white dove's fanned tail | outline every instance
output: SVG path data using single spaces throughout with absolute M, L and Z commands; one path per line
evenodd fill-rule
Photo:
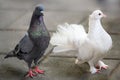
M 84 40 L 85 41 L 87 37 L 87 33 L 85 31 L 84 27 L 82 25 L 72 24 L 65 23 L 64 25 L 58 25 L 56 33 L 53 33 L 53 36 L 51 38 L 50 43 L 55 46 L 56 46 L 53 51 L 54 52 L 60 52 L 72 50 L 77 50 L 78 46 L 80 46 L 83 42 L 84 44 Z

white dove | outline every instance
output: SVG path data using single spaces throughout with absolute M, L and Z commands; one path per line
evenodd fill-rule
M 54 35 L 51 38 L 50 43 L 55 46 L 53 50 L 53 52 L 58 53 L 58 52 L 62 52 L 72 50 L 76 50 L 78 51 L 77 58 L 75 62 L 77 65 L 78 61 L 80 63 L 88 62 L 88 63 L 90 67 L 90 72 L 93 74 L 97 72 L 102 68 L 107 69 L 108 67 L 108 65 L 104 64 L 101 60 L 111 48 L 112 46 L 112 40 L 110 36 L 104 29 L 101 24 L 101 21 L 100 21 L 102 17 L 106 17 L 105 16 L 101 10 L 95 10 L 89 17 L 89 28 L 88 33 L 86 33 L 84 27 L 82 25 L 72 24 L 65 23 L 64 25 L 58 25 L 57 32 L 52 34 Z M 96 65 L 100 66 L 99 67 L 99 69 L 96 68 Z

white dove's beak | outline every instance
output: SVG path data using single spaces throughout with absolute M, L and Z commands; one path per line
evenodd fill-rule
M 107 17 L 104 13 L 103 16 L 105 19 Z

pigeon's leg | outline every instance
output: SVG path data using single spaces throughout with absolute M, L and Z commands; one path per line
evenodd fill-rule
M 107 69 L 108 68 L 108 64 L 107 66 L 103 61 L 99 60 L 98 63 L 99 68 L 100 70 L 103 69 Z
M 90 67 L 90 71 L 93 75 L 94 74 L 99 72 L 99 70 L 95 68 L 93 63 L 94 62 L 90 61 L 88 63 Z
M 38 60 L 40 59 L 36 59 L 34 60 L 35 66 L 36 67 L 32 70 L 36 73 L 43 74 L 44 72 L 44 70 L 40 70 L 38 64 Z
M 36 76 L 36 74 L 34 74 L 31 68 L 32 61 L 30 62 L 28 62 L 29 71 L 28 72 L 26 76 L 26 77 L 30 77 L 33 78 L 31 77 Z

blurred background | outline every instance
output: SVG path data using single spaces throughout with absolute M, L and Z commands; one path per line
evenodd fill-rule
M 111 34 L 113 41 L 113 47 L 111 51 L 109 52 L 110 54 L 104 59 L 107 64 L 110 65 L 110 69 L 102 74 L 100 75 L 91 75 L 86 73 L 84 68 L 87 65 L 83 65 L 76 68 L 74 64 L 74 59 L 66 59 L 61 58 L 57 59 L 52 57 L 47 59 L 43 62 L 43 66 L 45 70 L 52 70 L 55 67 L 59 67 L 55 64 L 59 63 L 60 69 L 54 69 L 59 71 L 56 74 L 53 71 L 53 73 L 49 71 L 47 74 L 47 79 L 46 78 L 46 76 L 44 76 L 43 80 L 90 80 L 119 80 L 120 78 L 119 73 L 120 75 L 120 0 L 0 0 L 0 66 L 0 80 L 10 80 L 19 80 L 24 73 L 24 69 L 20 67 L 20 65 L 24 65 L 24 63 L 20 63 L 17 59 L 13 59 L 8 61 L 2 62 L 3 58 L 6 53 L 14 48 L 14 47 L 24 35 L 27 30 L 28 29 L 31 18 L 32 13 L 36 5 L 41 4 L 45 7 L 44 16 L 45 23 L 50 33 L 54 32 L 55 31 L 58 24 L 62 24 L 66 22 L 71 23 L 80 24 L 84 25 L 86 30 L 88 29 L 88 18 L 89 16 L 94 10 L 99 9 L 103 11 L 103 13 L 107 15 L 107 18 L 102 19 L 102 24 L 107 31 Z M 66 67 L 63 73 L 63 75 L 60 71 L 63 67 Z M 18 72 L 14 69 L 20 69 L 20 72 Z M 38 78 L 35 78 L 35 80 L 39 80 L 39 76 Z M 14 68 L 13 65 L 17 65 Z M 48 68 L 49 66 L 53 68 Z M 51 63 L 52 64 L 47 64 L 47 63 Z M 72 69 L 71 67 L 67 66 L 72 66 Z M 68 70 L 70 67 L 70 71 Z M 64 54 L 66 55 L 67 54 L 63 53 Z M 74 56 L 75 55 L 71 54 L 72 55 Z M 54 62 L 57 61 L 58 60 L 58 62 Z M 82 69 L 79 68 L 82 67 Z M 81 72 L 78 71 L 83 71 Z M 19 74 L 21 73 L 22 75 Z

